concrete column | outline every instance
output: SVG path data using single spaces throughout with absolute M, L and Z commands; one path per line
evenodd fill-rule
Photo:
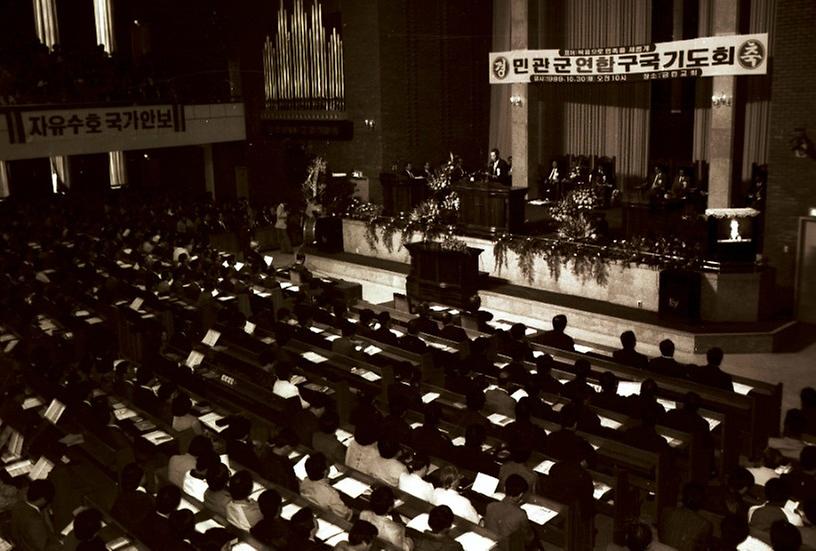
M 511 84 L 511 151 L 513 167 L 512 188 L 519 188 L 528 187 L 530 180 L 537 178 L 537 167 L 534 158 L 531 158 L 530 136 L 538 135 L 534 128 L 537 122 L 537 114 L 531 108 L 536 96 L 529 84 Z M 534 38 L 536 31 L 535 24 L 537 20 L 536 11 L 537 4 L 536 0 L 510 0 L 511 22 L 511 49 L 529 49 L 534 47 Z
M 712 104 L 710 123 L 709 158 L 709 185 L 708 208 L 727 208 L 732 206 L 732 195 L 734 135 L 736 78 L 732 76 L 714 76 L 712 80 L 712 97 L 722 100 L 718 106 L 714 100 Z M 739 0 L 712 0 L 713 6 L 712 26 L 714 35 L 732 35 L 738 33 Z
M 213 148 L 212 144 L 207 144 L 200 146 L 203 148 L 204 156 L 203 155 L 204 165 L 205 187 L 207 192 L 211 197 L 214 202 L 215 200 L 215 174 L 214 169 Z
M 0 159 L 0 199 L 10 197 L 10 192 L 7 165 L 6 161 Z

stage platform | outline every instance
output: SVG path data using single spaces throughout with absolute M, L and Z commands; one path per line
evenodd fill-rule
M 511 284 L 499 278 L 489 277 L 479 293 L 483 308 L 493 312 L 495 317 L 512 321 L 521 321 L 532 327 L 550 330 L 550 319 L 557 314 L 565 314 L 568 318 L 568 332 L 578 342 L 599 350 L 613 350 L 619 348 L 618 336 L 624 331 L 633 330 L 638 338 L 640 351 L 650 355 L 658 355 L 658 343 L 665 338 L 671 338 L 676 346 L 678 359 L 689 362 L 692 355 L 704 353 L 710 347 L 719 346 L 727 353 L 768 353 L 778 351 L 794 331 L 796 322 L 788 320 L 773 320 L 754 322 L 704 322 L 689 324 L 661 319 L 657 313 L 596 300 Z M 395 292 L 404 293 L 409 266 L 403 263 L 345 252 L 332 254 L 307 249 L 307 267 L 318 274 L 359 282 L 363 285 L 363 297 L 372 303 L 389 303 Z

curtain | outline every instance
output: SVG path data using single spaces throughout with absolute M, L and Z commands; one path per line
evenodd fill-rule
M 508 84 L 490 85 L 490 120 L 488 149 L 497 148 L 506 156 L 511 150 L 511 116 L 510 107 L 511 86 Z M 510 2 L 506 0 L 493 0 L 492 51 L 506 51 L 510 49 L 511 20 Z
M 700 78 L 696 80 L 693 140 L 693 159 L 709 162 L 709 135 L 711 124 L 711 110 L 712 78 Z M 712 36 L 713 31 L 712 0 L 699 0 L 698 18 L 698 37 Z
M 561 152 L 565 154 L 603 155 L 616 157 L 616 170 L 619 184 L 622 188 L 629 181 L 640 181 L 647 176 L 649 133 L 650 82 L 635 83 L 577 84 L 558 85 L 558 92 L 563 102 L 563 125 Z M 647 44 L 651 42 L 651 0 L 571 0 L 564 2 L 565 48 L 580 48 Z
M 741 79 L 744 84 L 745 110 L 745 121 L 741 176 L 742 181 L 750 180 L 752 163 L 763 164 L 767 163 L 770 134 L 771 74 L 760 76 L 745 77 Z M 749 27 L 749 33 L 769 32 L 768 42 L 769 52 L 773 52 L 774 25 L 776 6 L 776 0 L 752 0 Z

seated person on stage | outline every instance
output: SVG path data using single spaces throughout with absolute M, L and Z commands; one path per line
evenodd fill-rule
M 407 162 L 405 167 L 404 174 L 406 176 L 409 178 L 413 179 L 417 178 L 421 178 L 421 176 L 416 174 L 414 170 L 413 165 L 411 162 Z
M 326 509 L 343 518 L 350 519 L 353 511 L 346 506 L 337 490 L 331 484 L 328 478 L 329 468 L 326 458 L 322 453 L 316 452 L 309 456 L 306 463 L 307 478 L 300 482 L 300 495 L 307 500 L 322 508 Z
M 510 185 L 510 168 L 506 161 L 500 158 L 499 150 L 494 148 L 490 152 L 487 174 L 489 181 L 496 182 L 506 185 Z
M 694 192 L 689 178 L 686 174 L 684 169 L 680 168 L 674 179 L 671 190 L 671 194 L 672 198 L 681 200 L 689 197 Z
M 670 339 L 665 339 L 658 344 L 662 356 L 649 360 L 647 369 L 652 372 L 659 375 L 681 378 L 685 377 L 685 369 L 683 365 L 679 363 L 674 359 L 675 345 Z
M 426 178 L 427 179 L 431 178 L 434 174 L 430 161 L 426 161 L 424 164 L 422 172 L 422 176 Z
M 574 351 L 574 340 L 564 332 L 567 325 L 567 316 L 560 314 L 553 317 L 552 322 L 553 329 L 545 332 L 538 338 L 538 342 L 544 345 L 570 351 Z
M 645 190 L 650 203 L 654 203 L 661 202 L 665 199 L 668 192 L 668 188 L 667 177 L 660 166 L 656 165 L 652 177 L 644 185 L 641 189 Z
M 648 358 L 635 350 L 637 343 L 636 337 L 634 331 L 625 331 L 620 336 L 620 340 L 622 348 L 613 352 L 613 359 L 622 364 L 637 368 L 646 369 L 648 365 Z
M 551 200 L 555 200 L 558 195 L 558 185 L 562 178 L 558 164 L 558 162 L 554 160 L 551 164 L 551 168 L 544 181 L 544 188 L 540 194 L 541 198 L 545 198 Z

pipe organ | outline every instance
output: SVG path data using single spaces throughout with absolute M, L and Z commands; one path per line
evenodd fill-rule
M 307 12 L 303 0 L 295 0 L 291 15 L 281 0 L 277 16 L 275 37 L 267 36 L 263 50 L 263 64 L 266 108 L 273 111 L 301 111 L 322 112 L 326 115 L 336 112 L 341 112 L 345 110 L 344 91 L 343 43 L 336 29 L 328 30 L 323 24 L 323 16 L 321 4 L 315 0 Z

